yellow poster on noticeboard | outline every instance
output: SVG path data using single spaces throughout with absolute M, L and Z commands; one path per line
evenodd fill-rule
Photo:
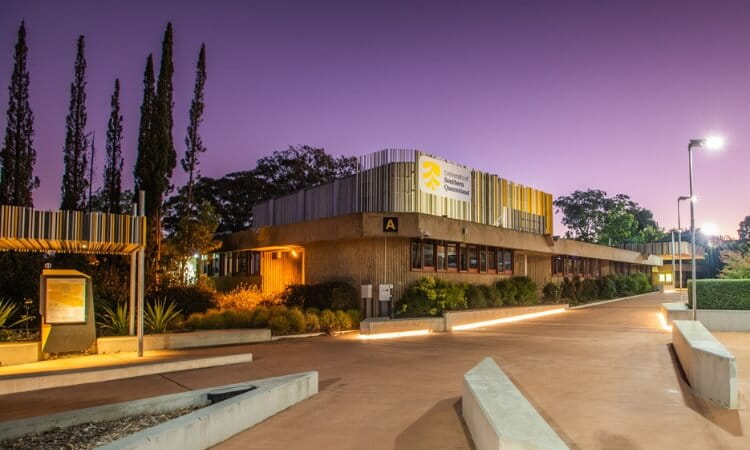
M 46 323 L 54 324 L 73 323 L 82 323 L 86 322 L 86 313 L 85 309 L 86 295 L 86 278 L 53 278 L 51 277 L 46 279 L 46 309 L 44 317 Z

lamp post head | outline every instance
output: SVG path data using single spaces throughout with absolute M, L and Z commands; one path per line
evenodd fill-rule
M 691 139 L 689 142 L 689 149 L 696 148 L 703 148 L 707 150 L 714 151 L 720 150 L 724 145 L 724 139 L 719 136 L 711 136 L 707 138 L 697 139 Z
M 678 202 L 681 201 L 690 200 L 694 202 L 696 202 L 698 198 L 695 196 L 689 197 L 691 196 L 679 196 L 678 198 Z

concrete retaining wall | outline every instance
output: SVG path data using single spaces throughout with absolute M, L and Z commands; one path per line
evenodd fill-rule
M 144 350 L 181 349 L 185 348 L 242 344 L 267 341 L 271 341 L 271 331 L 267 329 L 229 329 L 225 330 L 207 330 L 182 333 L 172 333 L 144 336 Z M 133 336 L 118 336 L 97 338 L 97 353 L 102 354 L 137 351 L 137 337 Z
M 0 344 L 0 366 L 22 364 L 31 362 L 35 362 L 39 360 L 39 342 L 23 342 L 21 343 L 10 343 Z
M 486 358 L 464 375 L 462 395 L 462 414 L 477 450 L 495 450 L 511 448 L 526 449 L 567 449 L 568 447 L 491 358 Z
M 253 357 L 251 353 L 239 354 L 161 362 L 150 362 L 135 364 L 125 364 L 121 366 L 35 374 L 11 375 L 0 377 L 0 395 L 97 382 L 163 373 L 251 362 Z
M 746 332 L 750 332 L 750 310 L 713 310 L 699 309 L 697 312 L 697 319 L 710 331 Z M 660 307 L 661 314 L 669 325 L 676 320 L 692 320 L 692 313 L 688 306 L 681 302 L 675 302 L 673 303 L 663 303 Z
M 446 331 L 444 317 L 428 317 L 424 318 L 389 319 L 387 318 L 369 318 L 360 322 L 360 334 L 373 334 L 423 330 L 429 330 L 432 332 L 441 332 Z
M 736 361 L 734 355 L 715 338 L 701 322 L 688 320 L 675 320 L 673 324 L 672 335 L 674 350 L 685 373 L 692 389 L 700 396 L 716 403 L 726 408 L 736 409 L 738 404 Z
M 559 304 L 555 305 L 542 305 L 492 308 L 471 310 L 451 311 L 444 312 L 442 317 L 430 317 L 397 319 L 379 318 L 370 318 L 363 320 L 360 324 L 360 334 L 373 334 L 397 332 L 425 330 L 432 332 L 440 332 L 451 331 L 454 326 L 483 322 L 529 314 L 549 311 L 556 309 L 567 308 L 568 304 Z
M 182 450 L 207 449 L 317 393 L 318 389 L 318 373 L 313 371 L 266 380 L 265 383 L 251 382 L 259 388 L 246 393 L 200 409 L 188 414 L 134 434 L 101 447 L 102 450 L 146 449 L 163 450 L 167 449 Z
M 65 427 L 88 422 L 112 420 L 134 415 L 165 412 L 192 406 L 209 406 L 208 394 L 213 391 L 238 387 L 257 386 L 256 390 L 210 406 L 214 411 L 207 409 L 199 410 L 174 420 L 184 419 L 191 415 L 196 419 L 206 421 L 205 417 L 212 416 L 210 421 L 215 421 L 216 412 L 222 408 L 214 408 L 221 405 L 232 407 L 232 401 L 242 403 L 249 397 L 254 397 L 254 402 L 258 402 L 258 397 L 262 398 L 264 403 L 276 403 L 276 406 L 289 406 L 318 392 L 318 383 L 317 372 L 302 373 L 260 380 L 251 380 L 246 382 L 136 400 L 10 421 L 0 422 L 0 441 L 17 438 L 30 433 L 40 433 L 56 427 Z M 211 427 L 204 430 L 202 436 L 188 436 L 197 439 L 213 436 L 217 440 L 205 446 L 212 445 L 231 436 L 217 435 L 220 427 Z M 139 448 L 143 443 L 127 446 L 127 441 L 139 441 L 133 436 L 114 442 L 107 448 Z M 138 433 L 143 439 L 150 439 L 153 431 L 158 433 L 157 426 Z M 254 405 L 258 408 L 257 415 L 266 414 L 272 415 L 273 409 L 260 405 Z M 195 448 L 195 445 L 186 445 L 184 441 L 178 441 L 180 447 L 168 443 L 163 448 Z M 220 417 L 234 425 L 244 421 L 244 417 Z M 182 428 L 173 424 L 173 420 L 158 426 L 170 425 L 167 429 Z M 182 424 L 192 424 L 194 420 L 182 420 Z M 238 425 L 245 426 L 247 422 Z
M 514 317 L 523 315 L 543 312 L 558 309 L 565 308 L 569 305 L 559 305 L 554 305 L 517 306 L 507 307 L 470 310 L 456 311 L 448 311 L 443 314 L 445 321 L 445 329 L 449 331 L 453 329 L 453 327 L 472 323 L 483 322 L 506 318 Z

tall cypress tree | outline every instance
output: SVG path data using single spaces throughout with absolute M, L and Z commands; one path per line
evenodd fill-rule
M 121 177 L 121 173 L 123 166 L 123 161 L 121 145 L 122 141 L 123 117 L 120 111 L 120 84 L 119 79 L 116 79 L 113 93 L 111 99 L 111 113 L 108 123 L 106 147 L 106 162 L 104 172 L 104 206 L 106 211 L 110 213 L 122 213 L 120 206 L 122 194 Z
M 69 112 L 66 118 L 66 133 L 64 149 L 64 170 L 62 186 L 62 196 L 61 209 L 76 210 L 84 210 L 86 206 L 86 191 L 88 184 L 86 171 L 87 165 L 87 148 L 88 144 L 85 130 L 87 118 L 85 102 L 86 102 L 86 62 L 84 54 L 84 36 L 79 36 L 77 43 L 77 51 L 74 69 L 74 80 L 71 84 L 71 94 Z
M 187 194 L 184 207 L 184 213 L 189 216 L 191 214 L 193 206 L 193 189 L 196 179 L 200 176 L 198 168 L 199 162 L 199 155 L 207 150 L 204 145 L 198 129 L 202 121 L 204 109 L 204 90 L 206 79 L 205 44 L 202 44 L 199 54 L 196 69 L 196 76 L 194 90 L 194 95 L 191 104 L 189 115 L 189 123 L 187 129 L 187 135 L 185 139 L 186 149 L 185 156 L 181 160 L 182 169 L 188 173 Z
M 15 47 L 13 71 L 9 88 L 9 98 L 7 114 L 7 122 L 3 146 L 0 150 L 0 203 L 9 205 L 26 206 L 33 206 L 32 190 L 39 186 L 39 180 L 33 176 L 33 170 L 36 159 L 36 151 L 33 146 L 33 127 L 34 117 L 29 102 L 29 90 L 30 78 L 27 66 L 27 52 L 25 23 L 22 21 L 18 31 L 18 39 Z

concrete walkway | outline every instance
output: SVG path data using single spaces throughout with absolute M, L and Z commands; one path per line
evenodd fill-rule
M 360 341 L 354 336 L 313 338 L 204 350 L 200 353 L 253 352 L 254 363 L 197 370 L 0 397 L 0 421 L 52 412 L 313 369 L 320 372 L 320 394 L 221 444 L 219 448 L 254 449 L 326 448 L 331 449 L 461 449 L 472 448 L 459 413 L 462 374 L 486 356 L 492 356 L 563 439 L 574 448 L 696 448 L 750 448 L 750 414 L 742 397 L 739 411 L 722 410 L 695 398 L 675 368 L 669 345 L 672 336 L 661 328 L 658 316 L 658 304 L 675 300 L 669 294 L 654 294 L 644 297 L 577 310 L 553 316 L 465 332 L 388 340 Z M 741 373 L 750 364 L 750 353 L 737 356 Z

